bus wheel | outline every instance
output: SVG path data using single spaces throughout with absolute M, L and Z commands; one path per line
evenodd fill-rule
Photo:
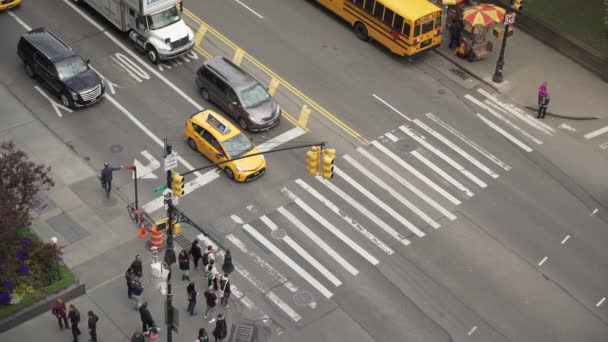
M 356 35 L 359 39 L 363 41 L 367 41 L 369 40 L 368 31 L 365 25 L 361 22 L 357 22 L 354 26 L 354 30 Z

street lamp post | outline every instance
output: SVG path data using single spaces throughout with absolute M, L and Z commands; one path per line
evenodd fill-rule
M 55 238 L 54 235 L 51 239 L 51 243 L 53 244 L 54 248 L 54 255 L 56 267 L 57 276 L 57 280 L 60 280 L 61 278 L 59 268 L 58 257 L 57 248 L 57 244 L 58 240 L 56 236 Z
M 501 47 L 501 49 L 498 60 L 496 64 L 495 73 L 494 73 L 492 78 L 493 82 L 497 83 L 501 83 L 503 80 L 503 76 L 502 72 L 504 64 L 504 55 L 506 44 L 507 39 L 507 35 L 509 31 L 509 27 L 510 25 L 506 20 L 506 24 L 504 28 L 503 37 Z M 510 3 L 512 6 L 514 0 L 511 0 Z

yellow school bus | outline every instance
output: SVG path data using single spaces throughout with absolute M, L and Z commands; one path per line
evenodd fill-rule
M 441 42 L 442 10 L 427 0 L 316 0 L 321 4 L 341 17 L 352 26 L 357 37 L 362 40 L 366 41 L 372 38 L 388 48 L 395 54 L 403 56 L 410 56 L 439 45 Z

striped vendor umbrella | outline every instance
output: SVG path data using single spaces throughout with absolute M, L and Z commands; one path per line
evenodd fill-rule
M 503 21 L 505 15 L 505 11 L 504 9 L 492 4 L 486 4 L 484 3 L 465 10 L 463 14 L 463 21 L 470 23 L 473 26 L 478 25 L 489 26 L 495 23 L 499 23 Z

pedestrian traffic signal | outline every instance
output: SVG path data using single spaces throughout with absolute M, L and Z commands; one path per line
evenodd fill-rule
M 323 166 L 322 177 L 326 179 L 332 179 L 333 177 L 334 164 L 335 160 L 336 153 L 335 149 L 325 149 L 323 152 Z
M 321 155 L 321 150 L 319 146 L 312 146 L 310 150 L 306 153 L 306 169 L 310 175 L 314 177 L 318 174 L 318 168 Z
M 184 177 L 182 176 L 178 173 L 174 171 L 172 171 L 171 181 L 171 185 L 173 196 L 178 197 L 183 196 L 185 192 L 184 191 Z
M 514 0 L 512 6 L 512 8 L 518 11 L 524 10 L 523 9 L 523 0 Z

